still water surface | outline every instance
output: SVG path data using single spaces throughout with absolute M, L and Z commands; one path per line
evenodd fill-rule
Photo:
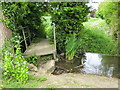
M 112 77 L 118 77 L 119 76 L 118 73 L 119 75 L 118 71 L 119 67 L 118 66 L 118 62 L 120 61 L 120 57 L 116 56 L 105 55 L 93 53 L 85 53 L 85 58 L 82 59 L 86 62 L 84 63 L 85 65 L 83 69 L 82 69 L 85 73 L 90 74 L 96 74 Z
M 72 73 L 78 73 L 93 74 L 102 75 L 110 77 L 118 77 L 119 75 L 118 71 L 119 67 L 118 66 L 118 62 L 120 61 L 120 57 L 116 56 L 105 55 L 101 54 L 93 53 L 85 53 L 84 57 L 83 54 L 80 58 L 80 59 L 76 59 L 73 63 L 69 63 L 64 60 L 60 61 L 61 62 L 56 63 L 57 66 L 63 68 L 65 70 L 67 70 L 71 72 Z M 81 60 L 85 63 L 83 65 L 82 67 L 78 67 L 81 65 Z

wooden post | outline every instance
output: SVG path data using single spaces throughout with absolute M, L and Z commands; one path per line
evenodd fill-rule
M 22 30 L 24 39 L 26 48 L 27 50 L 27 44 L 25 36 L 25 33 L 23 29 Z
M 55 23 L 53 23 L 53 28 L 54 40 L 54 49 L 55 51 L 53 55 L 54 55 L 54 59 L 56 60 L 56 53 L 57 55 L 56 50 L 56 40 L 55 27 Z

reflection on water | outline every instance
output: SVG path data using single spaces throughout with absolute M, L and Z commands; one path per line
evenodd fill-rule
M 99 54 L 91 53 L 87 53 L 85 54 L 86 58 L 83 60 L 85 61 L 85 65 L 83 69 L 82 69 L 85 73 L 92 74 L 98 74 L 107 76 L 111 77 L 112 76 L 118 77 L 118 60 L 120 60 L 120 57 L 114 56 L 103 55 Z
M 118 73 L 119 75 L 118 71 L 119 67 L 118 69 L 118 62 L 120 59 L 120 57 L 116 56 L 105 55 L 93 53 L 85 53 L 85 56 L 81 55 L 80 57 L 82 58 L 76 59 L 72 62 L 66 62 L 66 60 L 62 60 L 58 62 L 56 62 L 56 66 L 60 68 L 55 70 L 57 71 L 56 72 L 62 71 L 61 70 L 61 69 L 71 73 L 82 73 L 93 74 L 97 74 L 106 76 L 111 77 L 117 77 L 119 76 Z

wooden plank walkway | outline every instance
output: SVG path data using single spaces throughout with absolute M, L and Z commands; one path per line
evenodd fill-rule
M 56 52 L 54 48 L 54 45 L 53 44 L 49 44 L 49 41 L 45 39 L 37 43 L 32 43 L 27 49 L 24 54 L 26 56 L 39 56 L 43 55 L 54 54 Z

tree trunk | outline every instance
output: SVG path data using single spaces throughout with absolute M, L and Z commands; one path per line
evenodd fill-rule
M 4 20 L 4 17 L 1 10 L 0 11 L 0 58 L 1 56 L 1 49 L 3 45 L 5 40 L 9 39 L 12 35 L 12 34 L 11 30 L 7 28 L 2 20 L 3 18 Z
M 5 40 L 9 39 L 12 35 L 12 31 L 11 30 L 7 28 L 3 21 L 0 20 L 0 47 L 2 47 L 4 43 Z M 0 18 L 4 19 L 5 17 L 3 15 L 1 9 L 0 11 Z

